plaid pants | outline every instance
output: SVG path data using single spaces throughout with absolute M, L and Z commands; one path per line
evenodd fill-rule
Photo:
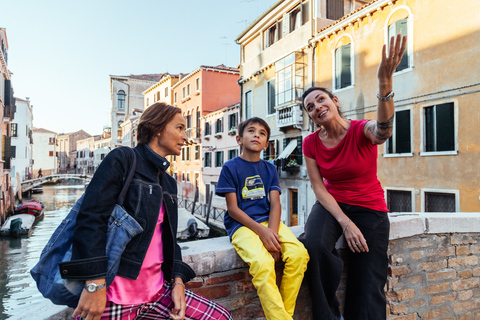
M 155 301 L 149 302 L 139 305 L 119 305 L 109 301 L 107 302 L 106 307 L 102 315 L 101 320 L 135 320 L 146 319 L 150 320 L 157 319 L 171 319 L 169 315 L 173 307 L 173 302 L 171 298 L 172 289 L 171 285 L 166 283 L 163 289 L 156 295 Z M 233 318 L 228 310 L 222 306 L 187 289 L 185 291 L 185 300 L 186 304 L 185 319 L 200 320 L 233 320 Z

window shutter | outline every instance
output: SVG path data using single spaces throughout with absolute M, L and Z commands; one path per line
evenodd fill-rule
M 408 35 L 408 28 L 407 19 L 403 19 L 396 22 L 396 28 L 397 33 L 399 33 L 403 35 Z M 396 71 L 400 71 L 405 69 L 409 67 L 408 50 L 405 50 L 401 61 L 399 65 L 396 70 Z
M 341 47 L 341 57 L 342 55 L 341 62 L 341 88 L 343 88 L 351 85 L 352 84 L 351 77 L 351 44 L 348 44 Z
M 341 66 L 342 48 L 343 47 L 340 47 L 335 50 L 335 87 L 336 89 L 340 89 L 341 87 L 341 71 L 342 73 Z
M 287 13 L 283 15 L 283 28 L 282 32 L 283 36 L 284 37 L 289 34 L 290 30 L 290 13 Z
M 455 150 L 454 117 L 454 107 L 453 103 L 444 103 L 436 106 L 436 115 L 437 147 L 436 151 L 450 151 Z
M 303 140 L 302 136 L 298 136 L 297 139 L 297 145 L 296 149 L 297 153 L 296 159 L 297 157 L 297 162 L 300 166 L 303 162 L 303 158 L 302 145 L 302 140 Z

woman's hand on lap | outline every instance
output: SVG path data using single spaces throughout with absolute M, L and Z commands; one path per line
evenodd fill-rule
M 76 309 L 75 309 L 73 314 L 73 318 L 79 316 L 83 319 L 88 320 L 99 320 L 104 312 L 106 304 L 106 287 L 95 292 L 91 293 L 84 289 L 80 297 L 80 299 Z
M 177 320 L 183 320 L 185 316 L 186 305 L 185 298 L 185 293 L 184 288 L 181 284 L 177 284 L 173 286 L 171 296 L 173 302 L 173 306 L 172 310 L 169 314 L 172 319 Z
M 350 222 L 345 230 L 344 235 L 348 245 L 351 251 L 360 253 L 361 252 L 369 252 L 369 249 L 366 241 L 362 233 L 358 227 L 352 222 L 354 221 L 350 221 Z

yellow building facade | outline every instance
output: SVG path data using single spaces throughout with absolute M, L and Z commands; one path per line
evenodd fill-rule
M 376 73 L 381 57 L 381 48 L 393 33 L 407 34 L 408 40 L 407 49 L 401 65 L 394 74 L 394 85 L 396 114 L 393 137 L 378 149 L 378 176 L 382 184 L 390 211 L 439 212 L 480 212 L 480 156 L 480 135 L 476 132 L 480 122 L 480 111 L 478 107 L 480 100 L 480 16 L 473 9 L 477 3 L 473 0 L 463 0 L 461 5 L 442 0 L 433 2 L 414 0 L 399 1 L 374 1 L 320 31 L 310 42 L 315 48 L 314 85 L 330 88 L 339 99 L 342 110 L 349 119 L 375 119 L 378 87 Z

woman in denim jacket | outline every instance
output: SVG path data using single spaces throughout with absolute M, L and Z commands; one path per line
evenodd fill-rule
M 183 284 L 196 275 L 189 266 L 182 262 L 181 250 L 176 241 L 178 215 L 176 182 L 166 171 L 170 164 L 164 157 L 171 155 L 180 155 L 182 147 L 187 139 L 185 132 L 185 122 L 180 109 L 163 103 L 156 103 L 148 108 L 141 117 L 138 126 L 138 145 L 135 149 L 137 162 L 135 172 L 124 203 L 124 209 L 142 226 L 143 231 L 129 242 L 122 256 L 116 276 L 108 289 L 105 282 L 107 266 L 105 246 L 107 223 L 133 161 L 131 152 L 123 147 L 112 150 L 102 162 L 87 189 L 78 216 L 73 241 L 72 260 L 62 266 L 62 274 L 68 279 L 85 280 L 85 287 L 73 315 L 87 320 L 110 319 L 232 319 L 230 313 L 225 308 L 186 289 Z

